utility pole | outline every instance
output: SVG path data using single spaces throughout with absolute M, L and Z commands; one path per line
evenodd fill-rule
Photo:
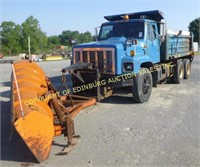
M 2 48 L 1 50 L 2 43 L 2 39 L 1 32 L 2 32 L 0 27 L 0 54 L 1 52 Z
M 30 36 L 28 36 L 28 49 L 29 55 L 31 55 L 30 50 Z
M 40 52 L 42 55 L 42 33 L 40 24 L 38 24 L 40 32 L 39 31 L 40 37 Z
M 0 36 L 0 54 L 1 52 L 1 44 L 2 38 L 0 34 Z

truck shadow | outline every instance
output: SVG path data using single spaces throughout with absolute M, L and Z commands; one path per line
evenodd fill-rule
M 109 97 L 104 99 L 101 101 L 99 102 L 104 103 L 119 104 L 136 104 L 138 103 L 133 100 L 131 87 L 123 87 L 125 88 L 120 88 L 116 90 L 115 89 L 113 95 Z
M 138 103 L 134 101 L 132 97 L 131 91 L 132 91 L 130 87 L 124 87 L 126 88 L 121 88 L 114 91 L 113 95 L 105 99 L 101 100 L 101 103 L 105 103 L 120 104 L 136 104 Z M 61 80 L 62 79 L 61 76 L 55 76 L 57 77 L 52 77 L 50 78 L 51 82 L 57 90 L 58 90 L 60 86 Z M 73 84 L 71 80 L 71 77 L 68 75 L 66 75 L 66 79 L 68 87 L 71 91 L 72 93 L 73 91 Z M 62 85 L 61 90 L 66 89 L 64 85 L 63 87 Z M 60 91 L 60 95 L 62 95 L 62 91 Z
M 117 104 L 136 104 L 138 103 L 134 101 L 132 97 L 126 96 L 124 96 L 116 95 L 115 94 L 113 95 L 112 96 L 102 100 L 101 102 L 100 100 L 100 103 L 104 103 Z

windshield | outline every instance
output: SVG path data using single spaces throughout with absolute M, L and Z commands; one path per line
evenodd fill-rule
M 120 22 L 122 23 L 109 24 L 103 25 L 101 28 L 98 40 L 103 40 L 107 39 L 111 37 L 116 37 L 137 38 L 143 38 L 144 34 L 144 23 L 142 22 Z

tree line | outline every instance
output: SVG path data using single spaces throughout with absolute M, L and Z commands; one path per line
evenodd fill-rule
M 193 33 L 194 37 L 194 42 L 198 42 L 198 43 L 200 47 L 200 38 L 199 40 L 200 36 L 200 17 L 197 18 L 190 22 L 189 26 L 188 27 L 189 31 Z
M 80 33 L 77 31 L 73 31 L 67 30 L 63 31 L 60 35 L 56 35 L 47 37 L 47 35 L 41 30 L 40 25 L 38 20 L 32 16 L 30 16 L 20 25 L 15 23 L 11 21 L 5 21 L 0 25 L 1 41 L 1 52 L 5 55 L 17 55 L 20 53 L 27 53 L 28 55 L 28 37 L 30 37 L 30 50 L 32 54 L 40 54 L 51 53 L 54 49 L 55 51 L 56 46 L 62 45 L 66 46 L 70 49 L 74 43 L 78 43 L 76 44 L 83 43 L 93 41 L 94 38 L 89 31 L 88 31 L 84 33 Z
M 0 52 L 1 52 L 5 55 L 16 55 L 20 53 L 28 53 L 28 37 L 30 37 L 31 53 L 34 54 L 40 54 L 51 53 L 56 47 L 57 46 L 62 45 L 67 46 L 68 50 L 70 50 L 72 46 L 73 46 L 75 42 L 78 44 L 87 42 L 94 41 L 95 37 L 91 35 L 92 34 L 88 31 L 84 33 L 80 33 L 77 31 L 64 30 L 60 35 L 56 35 L 48 37 L 46 36 L 45 32 L 42 31 L 38 20 L 32 16 L 30 16 L 20 25 L 15 23 L 11 21 L 4 21 L 0 26 L 0 31 L 1 35 L 0 36 L 1 40 L 0 45 Z M 194 40 L 195 42 L 199 42 L 200 27 L 200 17 L 199 17 L 190 22 L 190 23 L 188 27 L 189 31 L 193 32 L 194 36 Z

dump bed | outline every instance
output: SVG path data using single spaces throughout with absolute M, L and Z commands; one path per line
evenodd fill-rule
M 193 52 L 193 46 L 192 39 L 193 37 L 191 33 L 186 31 L 172 32 L 174 31 L 168 30 L 166 36 L 165 42 L 162 43 L 161 48 L 161 60 L 165 61 L 168 60 L 180 57 L 185 57 L 183 56 L 191 55 Z

